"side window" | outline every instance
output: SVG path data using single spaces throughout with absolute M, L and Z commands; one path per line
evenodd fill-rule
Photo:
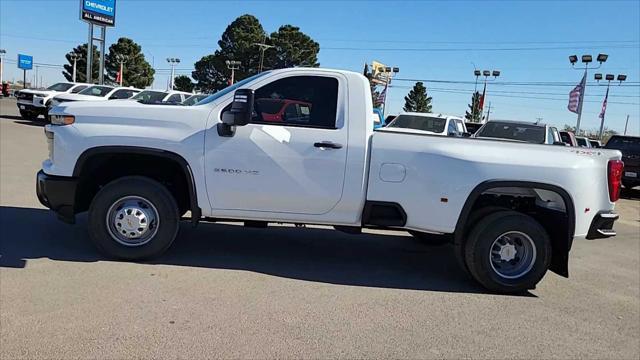
M 549 144 L 553 144 L 554 140 L 554 134 L 553 129 L 552 127 L 548 127 L 547 130 L 547 139 L 546 143 Z
M 173 94 L 165 101 L 171 103 L 176 103 L 181 102 L 181 95 L 179 94 Z
M 77 93 L 87 88 L 87 86 L 83 85 L 79 85 L 81 86 L 78 86 L 73 89 L 72 89 L 71 93 Z
M 110 99 L 126 99 L 132 96 L 132 92 L 130 90 L 122 89 L 114 92 L 109 98 Z
M 257 89 L 255 93 L 254 113 L 252 123 L 311 127 L 336 129 L 336 120 L 338 93 L 338 80 L 334 78 L 315 76 L 296 76 L 278 80 Z
M 450 120 L 448 126 L 447 131 L 447 135 L 450 136 L 456 136 L 457 134 L 457 132 L 455 122 L 454 120 Z
M 464 126 L 461 120 L 457 120 L 457 118 L 455 121 L 458 135 L 460 136 L 465 132 L 464 127 Z

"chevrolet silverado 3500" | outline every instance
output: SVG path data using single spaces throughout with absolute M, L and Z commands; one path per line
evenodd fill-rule
M 189 107 L 172 107 L 128 101 L 63 103 L 51 110 L 51 124 L 45 127 L 50 153 L 37 176 L 37 196 L 64 221 L 74 222 L 76 213 L 88 211 L 89 236 L 99 250 L 111 257 L 128 260 L 155 258 L 169 248 L 178 233 L 180 217 L 190 212 L 192 221 L 233 220 L 264 224 L 270 222 L 322 224 L 353 233 L 369 227 L 407 230 L 424 242 L 451 241 L 460 264 L 478 282 L 492 291 L 508 293 L 534 288 L 549 269 L 567 278 L 569 253 L 574 238 L 601 238 L 614 236 L 614 202 L 618 199 L 623 166 L 620 151 L 558 147 L 491 140 L 434 136 L 398 131 L 375 130 L 369 81 L 358 73 L 314 68 L 297 68 L 264 72 L 244 80 Z M 263 119 L 270 111 L 268 99 L 310 104 L 303 108 L 289 107 L 278 123 Z

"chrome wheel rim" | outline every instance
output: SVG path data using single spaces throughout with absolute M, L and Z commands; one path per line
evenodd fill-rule
M 493 242 L 489 250 L 490 262 L 492 269 L 498 276 L 508 279 L 517 279 L 529 273 L 535 263 L 537 254 L 535 245 L 531 237 L 524 233 L 516 231 L 509 231 L 497 237 Z
M 141 246 L 151 241 L 157 232 L 159 224 L 159 217 L 158 212 L 154 205 L 148 200 L 139 196 L 128 196 L 119 199 L 112 204 L 107 213 L 106 220 L 107 229 L 112 238 L 117 242 L 123 245 L 132 247 Z

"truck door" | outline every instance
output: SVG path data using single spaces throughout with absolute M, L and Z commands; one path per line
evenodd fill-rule
M 325 76 L 294 76 L 283 74 L 272 81 L 255 89 L 254 115 L 250 124 L 237 127 L 233 137 L 220 137 L 213 126 L 207 133 L 205 164 L 207 188 L 212 208 L 219 209 L 306 214 L 322 214 L 331 210 L 341 199 L 344 184 L 347 150 L 347 127 L 344 122 L 346 89 L 346 81 L 337 73 L 334 77 L 329 73 Z M 281 122 L 265 121 L 259 104 L 269 103 L 277 100 L 293 104 L 292 109 L 296 110 L 296 116 L 285 112 Z M 305 105 L 298 115 L 295 104 Z M 213 116 L 220 117 L 225 110 L 229 108 L 230 104 L 221 111 Z

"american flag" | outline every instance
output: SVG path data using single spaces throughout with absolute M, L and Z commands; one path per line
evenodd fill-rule
M 385 99 L 386 95 L 387 87 L 385 87 L 382 92 L 381 92 L 376 100 L 376 105 L 379 105 L 384 104 Z
M 604 99 L 602 107 L 601 112 L 599 115 L 600 120 L 601 119 L 604 119 L 607 105 L 609 88 L 607 88 L 607 93 L 606 91 L 605 99 Z
M 581 95 L 584 91 L 586 79 L 586 72 L 580 83 L 569 93 L 569 97 L 568 110 L 574 113 L 578 113 L 579 104 Z

